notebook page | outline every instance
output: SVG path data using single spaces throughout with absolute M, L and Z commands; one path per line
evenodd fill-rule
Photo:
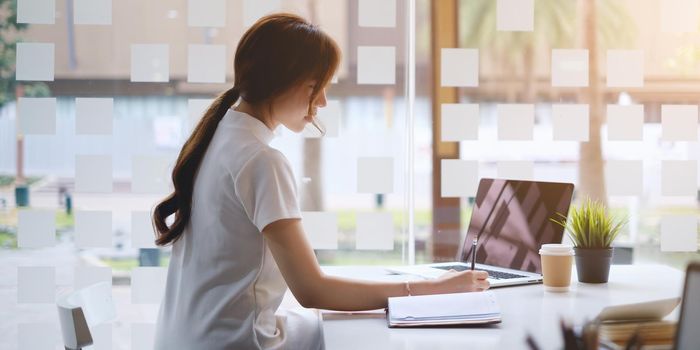
M 389 298 L 389 308 L 393 319 L 420 319 L 424 318 L 435 319 L 446 319 L 470 316 L 490 316 L 501 313 L 494 293 L 490 291 L 485 292 L 459 293 Z

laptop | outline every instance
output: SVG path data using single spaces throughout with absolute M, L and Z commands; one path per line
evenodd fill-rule
M 681 307 L 673 349 L 679 350 L 688 349 L 700 349 L 700 332 L 697 331 L 700 324 L 700 261 L 696 261 L 688 265 L 686 275 Z
M 570 207 L 574 185 L 569 183 L 544 182 L 502 179 L 482 178 L 479 184 L 467 234 L 455 262 L 439 263 L 420 265 L 395 266 L 386 268 L 392 273 L 418 276 L 427 279 L 437 278 L 450 269 L 461 271 L 470 269 L 473 240 L 477 239 L 475 269 L 487 271 L 492 288 L 537 283 L 542 283 L 541 266 L 539 251 L 542 244 L 561 243 L 564 228 L 551 221 L 559 213 L 566 216 Z

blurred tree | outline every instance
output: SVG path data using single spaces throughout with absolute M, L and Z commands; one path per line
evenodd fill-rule
M 523 101 L 536 102 L 537 98 L 536 94 L 535 57 L 549 57 L 549 51 L 553 48 L 569 48 L 579 46 L 589 48 L 589 72 L 597 71 L 598 54 L 606 48 L 621 48 L 633 44 L 636 37 L 636 26 L 623 5 L 617 0 L 581 0 L 581 17 L 577 18 L 577 2 L 569 0 L 535 0 L 534 11 L 534 27 L 532 32 L 518 32 L 496 31 L 496 0 L 462 0 L 459 7 L 460 29 L 461 44 L 465 47 L 478 47 L 481 51 L 481 57 L 497 64 L 505 76 L 522 76 L 524 85 L 519 99 Z M 579 164 L 579 180 L 578 193 L 606 202 L 604 177 L 602 171 L 603 157 L 599 138 L 591 137 L 589 142 L 581 142 L 581 158 Z M 600 106 L 591 106 L 591 120 L 590 129 L 592 134 L 598 134 L 603 121 Z M 591 86 L 582 90 L 581 99 L 591 101 L 601 94 L 600 88 L 590 80 Z M 586 9 L 591 6 L 595 7 L 599 10 L 592 12 L 597 19 L 593 21 L 586 17 Z M 592 41 L 583 38 L 592 38 L 593 34 L 587 35 L 589 31 L 596 34 L 595 39 L 596 47 L 587 47 Z

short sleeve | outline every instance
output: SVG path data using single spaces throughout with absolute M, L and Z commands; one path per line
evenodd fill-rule
M 291 166 L 282 153 L 274 149 L 266 148 L 256 153 L 242 168 L 234 181 L 236 192 L 247 215 L 261 233 L 267 225 L 280 219 L 301 218 L 297 197 L 297 190 Z

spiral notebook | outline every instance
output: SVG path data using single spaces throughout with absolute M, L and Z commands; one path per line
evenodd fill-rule
M 417 327 L 434 326 L 477 325 L 497 323 L 501 323 L 501 312 L 495 294 L 489 290 L 485 292 L 459 293 L 401 297 L 392 297 L 388 299 L 387 320 L 389 327 Z

